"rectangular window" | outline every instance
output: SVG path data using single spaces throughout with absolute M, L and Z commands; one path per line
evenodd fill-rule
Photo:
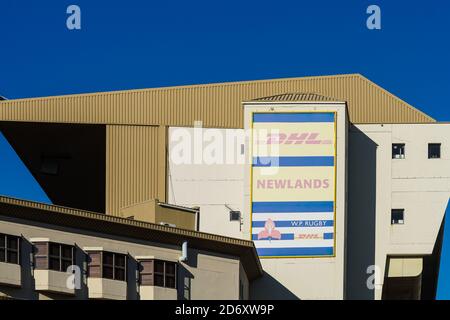
M 90 277 L 111 279 L 113 280 L 126 281 L 126 271 L 127 259 L 126 255 L 110 252 L 102 251 L 97 252 L 89 252 L 89 275 Z
M 114 272 L 114 279 L 124 281 L 126 277 L 125 273 L 126 271 L 126 256 L 124 255 L 117 254 L 115 255 Z
M 239 211 L 230 211 L 230 221 L 240 221 L 241 219 L 241 212 Z
M 107 252 L 103 252 L 103 278 L 112 279 L 114 279 L 114 254 L 112 253 Z
M 439 143 L 429 143 L 428 146 L 428 159 L 437 159 L 441 158 L 441 144 Z
M 35 243 L 36 250 L 35 255 L 35 269 L 51 270 L 61 272 L 67 272 L 68 267 L 75 264 L 74 252 L 74 246 L 57 243 L 49 242 L 44 242 L 40 243 Z
M 176 264 L 172 262 L 165 262 L 165 287 L 170 288 L 176 288 Z
M 173 262 L 158 260 L 148 260 L 140 262 L 140 273 L 141 285 L 151 285 L 169 288 L 176 288 L 177 275 L 177 263 Z
M 20 237 L 16 236 L 8 235 L 4 234 L 0 234 L 0 262 L 3 262 L 15 264 L 19 264 L 20 246 Z
M 392 225 L 397 224 L 404 224 L 404 209 L 392 209 L 391 212 L 391 223 Z
M 404 159 L 405 157 L 405 144 L 392 144 L 392 159 Z
M 67 271 L 68 267 L 74 264 L 74 247 L 66 245 L 61 245 L 61 250 L 60 248 L 61 256 L 61 271 Z
M 156 260 L 154 262 L 154 285 L 164 287 L 164 261 Z

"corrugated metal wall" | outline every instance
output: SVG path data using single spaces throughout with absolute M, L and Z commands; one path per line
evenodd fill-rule
M 242 101 L 289 92 L 304 92 L 320 94 L 348 102 L 350 120 L 355 123 L 401 123 L 432 122 L 433 119 L 404 102 L 360 75 L 349 75 L 284 79 L 200 85 L 125 91 L 17 100 L 0 101 L 0 121 L 4 120 L 9 121 L 56 122 L 150 125 L 193 126 L 194 120 L 202 120 L 205 127 L 231 128 L 242 128 L 243 122 Z
M 107 125 L 106 170 L 106 213 L 114 215 L 118 215 L 121 208 L 153 198 L 157 198 L 162 201 L 165 201 L 166 169 L 166 150 L 167 128 L 164 126 L 133 126 Z

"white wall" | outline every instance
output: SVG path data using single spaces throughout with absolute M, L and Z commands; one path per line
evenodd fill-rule
M 387 255 L 424 255 L 431 254 L 442 222 L 447 204 L 450 197 L 450 124 L 438 123 L 434 124 L 404 124 L 354 125 L 376 144 L 376 237 L 375 260 L 376 265 L 380 267 L 382 283 L 385 269 Z M 405 209 L 405 225 L 391 225 L 391 209 Z M 392 159 L 392 143 L 406 143 L 405 159 Z M 441 159 L 428 159 L 428 143 L 441 143 Z M 380 300 L 382 289 L 375 291 L 375 298 Z M 361 177 L 354 176 L 349 168 L 349 179 L 361 179 Z
M 233 237 L 242 238 L 240 222 L 236 221 L 230 221 L 229 207 L 233 210 L 242 211 L 243 193 L 244 167 L 243 163 L 226 164 L 226 159 L 221 163 L 196 163 L 192 152 L 192 164 L 178 164 L 174 159 L 180 140 L 176 136 L 176 132 L 181 133 L 185 132 L 194 138 L 194 128 L 184 128 L 170 127 L 169 132 L 169 145 L 168 196 L 169 203 L 189 207 L 200 206 L 200 231 Z M 213 129 L 218 135 L 225 138 L 227 133 L 234 133 L 242 135 L 243 129 Z M 204 136 L 204 140 L 209 140 L 205 134 L 209 129 L 199 129 Z M 241 153 L 241 145 L 236 141 L 236 153 Z M 203 143 L 206 154 L 208 151 L 207 147 L 211 142 L 207 141 Z
M 373 264 L 379 267 L 380 276 L 378 284 L 382 285 L 387 255 L 426 255 L 432 252 L 450 194 L 450 124 L 391 124 L 355 125 L 349 131 L 349 156 L 348 179 L 353 188 L 349 188 L 349 225 L 355 226 L 346 240 L 345 194 L 347 189 L 345 181 L 346 171 L 345 164 L 347 124 L 341 121 L 338 125 L 338 179 L 337 194 L 338 200 L 336 258 L 262 259 L 263 268 L 267 273 L 265 277 L 253 283 L 250 289 L 252 298 L 344 299 L 344 285 L 350 298 L 381 299 L 382 288 L 373 291 L 367 288 L 367 267 Z M 249 239 L 249 179 L 244 173 L 245 165 L 174 165 L 169 159 L 169 202 L 181 205 L 201 207 L 201 231 Z M 241 232 L 238 223 L 229 221 L 229 211 L 223 204 L 229 204 L 233 209 L 243 211 L 244 225 Z M 405 208 L 405 225 L 391 225 L 391 208 Z M 406 143 L 406 159 L 392 159 L 392 143 Z M 428 159 L 428 143 L 441 143 L 441 159 Z M 345 120 L 345 112 L 342 107 L 337 118 Z M 369 151 L 372 161 L 363 155 Z M 348 272 L 343 271 L 347 262 Z M 249 123 L 248 112 L 245 123 Z M 268 107 L 258 107 L 263 111 Z M 174 133 L 172 127 L 168 135 Z M 345 254 L 350 255 L 346 262 Z M 344 250 L 344 241 L 348 251 Z

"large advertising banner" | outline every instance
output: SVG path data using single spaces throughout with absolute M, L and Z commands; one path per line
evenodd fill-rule
M 291 113 L 252 113 L 252 137 L 251 152 L 253 161 L 251 171 L 251 235 L 260 258 L 325 257 L 335 256 L 335 218 L 336 114 L 332 112 L 293 112 Z

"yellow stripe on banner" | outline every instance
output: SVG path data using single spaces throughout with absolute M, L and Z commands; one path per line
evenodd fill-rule
M 252 196 L 253 202 L 264 201 L 334 201 L 334 167 L 279 167 L 275 168 L 253 167 Z
M 253 123 L 253 135 L 255 144 L 253 146 L 253 156 L 275 156 L 279 155 L 288 156 L 334 156 L 334 123 Z M 272 142 L 268 145 L 269 140 Z

